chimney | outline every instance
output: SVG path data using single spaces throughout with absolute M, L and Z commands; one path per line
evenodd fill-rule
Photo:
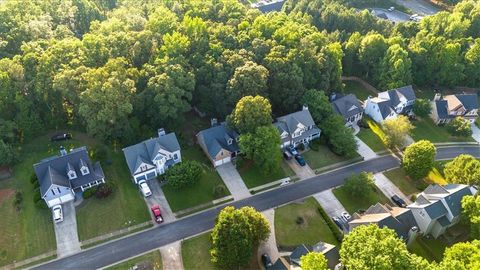
M 417 228 L 419 227 L 414 226 L 409 230 L 408 234 L 407 245 L 408 246 L 417 238 L 419 229 Z
M 434 101 L 438 101 L 441 100 L 441 94 L 440 93 L 436 93 L 434 97 Z
M 337 95 L 335 92 L 332 92 L 330 95 L 330 101 L 334 101 L 336 99 Z
M 217 125 L 218 123 L 218 122 L 217 118 L 211 118 L 211 122 L 210 120 L 211 124 L 212 127 Z
M 64 146 L 60 146 L 60 156 L 64 156 L 67 155 L 67 151 L 65 150 Z
M 158 136 L 160 137 L 166 135 L 165 129 L 163 128 L 159 128 L 158 131 Z
M 303 111 L 308 110 L 308 105 L 306 104 L 304 104 L 302 108 Z

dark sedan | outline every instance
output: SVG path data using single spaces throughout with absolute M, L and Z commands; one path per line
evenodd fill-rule
M 56 134 L 51 137 L 51 141 L 61 141 L 68 140 L 72 138 L 72 135 L 69 133 L 58 133 Z

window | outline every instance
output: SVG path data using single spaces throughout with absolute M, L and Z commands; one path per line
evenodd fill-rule
M 173 156 L 174 160 L 178 160 L 178 155 L 175 153 Z
M 54 189 L 51 190 L 53 196 L 54 194 L 55 196 L 55 192 Z
M 57 191 L 60 195 L 61 192 L 59 187 L 57 187 Z

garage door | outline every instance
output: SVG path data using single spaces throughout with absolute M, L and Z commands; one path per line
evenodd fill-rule
M 73 200 L 74 198 L 73 194 L 69 194 L 62 196 L 59 198 L 61 201 L 63 203 Z
M 145 175 L 141 175 L 141 176 L 136 177 L 136 181 L 137 183 L 142 180 L 146 180 L 146 176 Z
M 225 158 L 221 160 L 215 161 L 215 166 L 217 166 L 227 163 L 231 161 L 231 157 L 226 157 L 228 158 Z
M 156 177 L 156 173 L 154 172 L 150 172 L 152 173 L 148 173 L 146 176 L 147 179 L 152 179 Z
M 49 207 L 53 207 L 53 206 L 61 204 L 61 202 L 60 198 L 55 198 L 57 199 L 52 199 L 48 201 L 48 205 Z

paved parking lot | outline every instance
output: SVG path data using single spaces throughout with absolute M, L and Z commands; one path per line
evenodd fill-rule
M 164 194 L 160 186 L 158 181 L 156 179 L 147 181 L 148 184 L 152 192 L 152 195 L 146 198 L 144 198 L 146 202 L 149 209 L 150 214 L 153 219 L 153 215 L 150 210 L 150 207 L 155 204 L 159 205 L 161 210 L 162 216 L 164 220 L 163 224 L 164 223 L 175 221 L 175 216 L 172 211 Z
M 64 220 L 58 223 L 54 223 L 54 227 L 56 239 L 57 249 L 57 255 L 59 258 L 68 256 L 78 252 L 81 250 L 77 232 L 77 228 L 76 215 L 75 209 L 73 201 L 71 201 L 62 205 L 63 212 L 63 216 Z
M 232 195 L 235 200 L 240 200 L 251 196 L 249 191 L 235 167 L 231 162 L 218 166 L 216 169 L 222 179 Z

